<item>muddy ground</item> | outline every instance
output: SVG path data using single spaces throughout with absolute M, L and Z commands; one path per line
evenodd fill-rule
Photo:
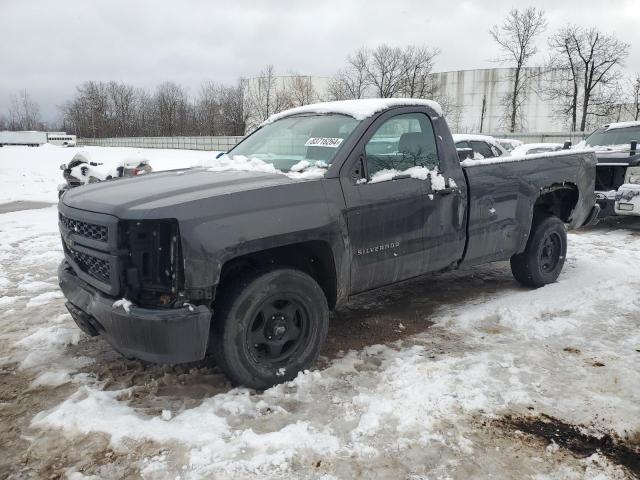
M 78 381 L 38 386 L 33 385 L 40 372 L 15 361 L 0 364 L 0 478 L 62 478 L 78 472 L 100 478 L 163 478 L 163 472 L 154 472 L 148 459 L 166 459 L 177 468 L 188 457 L 188 449 L 175 442 L 168 444 L 151 441 L 126 441 L 115 449 L 106 433 L 97 432 L 68 436 L 55 429 L 41 429 L 30 426 L 34 416 L 61 403 L 78 389 Z M 430 358 L 464 355 L 481 348 L 477 341 L 469 342 L 461 333 L 434 324 L 434 315 L 445 306 L 460 306 L 471 298 L 477 304 L 506 290 L 516 292 L 521 289 L 511 277 L 507 262 L 422 278 L 361 295 L 332 315 L 329 336 L 317 368 L 321 370 L 350 351 L 361 351 L 372 345 L 385 344 L 397 350 L 419 344 Z M 477 443 L 487 443 L 500 452 L 492 466 L 470 458 L 463 459 L 453 478 L 490 477 L 492 472 L 503 472 L 497 477 L 520 478 L 556 474 L 558 465 L 567 465 L 579 471 L 586 471 L 580 460 L 599 453 L 608 460 L 607 471 L 611 478 L 632 478 L 640 476 L 639 432 L 635 431 L 624 437 L 605 431 L 588 435 L 584 433 L 585 425 L 573 425 L 550 415 L 531 404 L 526 411 L 508 412 L 499 418 L 478 413 L 465 428 L 466 436 Z M 81 335 L 78 341 L 67 344 L 53 361 L 72 364 L 75 379 L 89 378 L 104 390 L 125 392 L 120 399 L 141 415 L 158 416 L 164 411 L 180 412 L 198 407 L 203 401 L 232 389 L 229 382 L 210 361 L 181 366 L 159 366 L 120 357 L 102 340 Z M 326 473 L 338 478 L 365 476 L 369 478 L 422 478 L 420 465 L 438 463 L 437 453 L 408 448 L 400 461 L 392 455 L 377 457 L 366 467 L 344 458 L 316 458 L 304 464 L 293 464 L 301 476 L 312 478 Z M 9 287 L 7 294 L 20 299 L 0 312 L 5 335 L 0 340 L 1 356 L 16 352 L 15 340 L 22 330 L 37 321 L 60 319 L 65 313 L 62 299 L 22 309 L 29 296 Z M 616 218 L 586 230 L 583 234 L 607 234 L 623 228 L 640 236 L 640 222 Z M 54 283 L 52 264 L 46 262 L 35 277 Z M 551 442 L 559 451 L 552 461 L 534 461 L 538 456 L 544 457 Z M 485 335 L 490 336 L 504 333 L 501 325 L 486 325 Z M 582 355 L 579 348 L 567 344 L 565 353 L 568 357 Z M 362 372 L 380 367 L 374 359 L 359 366 Z M 25 270 L 15 269 L 11 280 L 17 284 Z M 599 359 L 585 359 L 595 369 Z M 408 462 L 416 468 L 407 470 Z

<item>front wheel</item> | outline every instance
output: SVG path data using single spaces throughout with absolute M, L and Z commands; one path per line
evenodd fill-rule
M 522 253 L 515 255 L 511 258 L 511 268 L 513 275 L 517 281 L 526 286 L 537 288 L 556 281 L 564 265 L 567 248 L 567 239 L 565 225 L 560 219 L 554 216 L 548 216 L 534 220 L 530 236 L 525 249 Z
M 214 311 L 210 348 L 217 363 L 234 384 L 260 389 L 264 389 L 295 377 L 299 371 L 309 368 L 318 357 L 325 340 L 328 329 L 329 310 L 324 292 L 315 280 L 304 272 L 292 269 L 283 268 L 240 278 L 219 290 Z

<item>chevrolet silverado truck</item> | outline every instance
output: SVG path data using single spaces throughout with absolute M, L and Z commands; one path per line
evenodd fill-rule
M 586 146 L 596 149 L 598 162 L 596 173 L 596 197 L 601 209 L 601 216 L 618 215 L 627 215 L 640 216 L 640 150 L 637 145 L 640 140 L 640 121 L 607 124 L 593 132 L 585 141 Z
M 360 293 L 425 274 L 509 259 L 515 280 L 531 288 L 555 282 L 564 264 L 567 247 L 566 231 L 592 222 L 598 212 L 594 192 L 596 157 L 592 151 L 561 151 L 512 160 L 508 157 L 461 162 L 442 112 L 435 102 L 410 99 L 370 99 L 309 105 L 275 115 L 230 151 L 203 168 L 154 173 L 113 182 L 98 183 L 67 191 L 59 201 L 59 224 L 65 257 L 59 268 L 59 284 L 67 300 L 66 306 L 77 324 L 88 335 L 100 335 L 125 356 L 169 364 L 197 361 L 210 355 L 235 384 L 261 389 L 295 377 L 301 371 L 310 368 L 321 352 L 329 324 L 329 312 Z

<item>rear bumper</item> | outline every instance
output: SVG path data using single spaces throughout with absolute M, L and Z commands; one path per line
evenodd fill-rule
M 204 359 L 207 347 L 211 317 L 211 312 L 206 306 L 197 306 L 172 309 L 153 309 L 130 306 L 128 313 L 122 306 L 114 307 L 115 298 L 106 296 L 79 278 L 65 260 L 59 265 L 58 274 L 60 287 L 68 301 L 66 305 L 74 320 L 81 330 L 92 336 L 100 335 L 122 354 L 151 362 L 168 364 L 183 363 Z

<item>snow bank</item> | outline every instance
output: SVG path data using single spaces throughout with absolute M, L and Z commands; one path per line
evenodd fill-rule
M 102 164 L 91 168 L 94 175 L 103 178 L 114 173 L 116 168 L 126 160 L 136 161 L 143 159 L 148 160 L 154 171 L 159 171 L 202 166 L 221 152 L 161 149 L 144 149 L 117 147 L 96 147 L 68 148 L 48 145 L 36 148 L 11 146 L 0 148 L 0 203 L 22 200 L 57 202 L 57 185 L 65 183 L 59 165 L 69 163 L 75 155 L 81 153 L 91 161 Z
M 358 120 L 363 120 L 385 109 L 398 106 L 411 106 L 416 105 L 429 107 L 435 111 L 438 115 L 442 115 L 442 110 L 439 104 L 435 101 L 409 98 L 376 98 L 374 99 L 362 99 L 325 102 L 307 105 L 286 110 L 270 116 L 262 125 L 268 124 L 285 117 L 298 114 L 308 114 L 312 113 L 325 114 L 332 113 L 348 115 Z

